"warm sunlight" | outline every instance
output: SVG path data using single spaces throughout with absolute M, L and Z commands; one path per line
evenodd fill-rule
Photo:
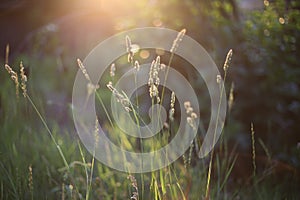
M 300 0 L 53 0 L 49 1 L 35 0 L 1 0 L 0 9 L 0 199 L 58 199 L 65 200 L 86 199 L 176 200 L 280 199 L 300 199 L 300 61 Z

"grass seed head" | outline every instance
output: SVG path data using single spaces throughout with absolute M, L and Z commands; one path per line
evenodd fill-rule
M 193 108 L 191 107 L 187 107 L 186 109 L 186 113 L 189 114 L 191 114 L 193 112 Z
M 132 49 L 132 45 L 130 37 L 129 37 L 127 34 L 125 38 L 126 42 L 126 49 L 127 53 L 130 53 L 132 51 L 131 47 Z
M 26 98 L 27 92 L 26 84 L 27 80 L 27 76 L 25 74 L 24 67 L 22 62 L 20 62 L 20 69 L 21 83 L 21 87 L 24 98 L 25 96 Z
M 166 65 L 162 63 L 161 65 L 160 63 L 160 69 L 161 71 L 165 71 L 166 67 Z
M 77 62 L 79 67 L 86 79 L 88 81 L 91 83 L 92 82 L 89 76 L 85 67 L 80 59 L 77 59 Z
M 89 96 L 96 91 L 99 87 L 99 85 L 97 84 L 93 84 L 88 73 L 87 72 L 86 67 L 85 67 L 80 59 L 77 59 L 77 62 L 79 67 L 85 78 L 88 82 L 87 87 L 88 96 Z
M 158 76 L 160 62 L 160 58 L 161 57 L 157 56 L 156 60 L 153 60 L 150 67 L 148 83 L 149 87 L 149 94 L 151 98 L 157 97 L 156 98 L 158 104 L 160 101 L 158 87 L 160 83 L 160 80 Z
M 18 74 L 14 71 L 12 69 L 8 64 L 5 64 L 5 68 L 11 77 L 11 78 L 15 84 L 16 92 L 16 96 L 19 97 L 19 85 Z
M 217 75 L 216 79 L 218 84 L 220 84 L 222 79 L 221 75 Z
M 182 29 L 178 34 L 176 38 L 173 42 L 173 44 L 170 50 L 171 53 L 174 53 L 177 49 L 179 45 L 179 44 L 182 40 L 186 32 L 186 29 Z
M 187 122 L 193 129 L 194 127 L 194 122 L 192 118 L 191 117 L 187 117 Z
M 97 117 L 96 116 L 95 125 L 94 135 L 95 139 L 95 150 L 97 146 L 98 146 L 99 138 L 99 122 Z
M 171 121 L 174 121 L 175 107 L 174 109 L 175 105 L 175 101 L 176 97 L 175 99 L 175 93 L 172 91 L 171 95 L 170 106 L 171 107 L 169 111 L 169 117 Z
M 155 67 L 158 71 L 160 68 L 160 56 L 157 56 L 156 60 L 155 61 Z
M 194 119 L 196 119 L 198 117 L 196 113 L 194 112 L 191 113 L 191 118 Z
M 171 121 L 175 121 L 174 120 L 175 109 L 173 108 L 172 107 L 169 111 L 169 118 Z
M 185 103 L 184 101 L 184 106 L 186 110 L 188 108 L 192 106 L 191 105 L 190 101 L 186 101 Z
M 134 64 L 134 68 L 136 71 L 136 72 L 140 70 L 140 66 L 138 61 L 136 60 Z
M 132 192 L 132 195 L 130 199 L 134 200 L 138 200 L 138 196 L 139 196 L 138 192 L 138 188 L 136 178 L 134 176 L 130 175 L 126 178 L 130 180 L 132 186 L 135 190 L 136 191 Z
M 225 62 L 223 68 L 224 71 L 227 71 L 230 65 L 233 53 L 232 49 L 231 48 L 227 54 Z
M 173 91 L 172 90 L 171 97 L 171 105 L 170 103 L 171 108 L 174 108 L 175 104 L 175 100 L 176 100 L 175 96 L 175 92 Z
M 195 131 L 196 129 L 196 121 L 195 121 L 198 117 L 198 115 L 192 110 L 194 110 L 189 101 L 185 101 L 187 102 L 184 102 L 184 106 L 186 110 L 187 116 L 188 114 L 187 118 L 187 122 Z
M 128 61 L 129 63 L 133 63 L 133 58 L 134 54 L 131 41 L 130 37 L 129 37 L 127 34 L 125 39 L 126 41 L 126 50 L 128 54 Z
M 28 185 L 30 191 L 32 192 L 33 190 L 33 172 L 32 167 L 30 164 L 28 168 L 29 170 Z
M 132 108 L 130 100 L 124 95 L 122 94 L 113 86 L 111 81 L 106 85 L 107 87 L 112 93 L 116 99 L 117 102 L 121 103 L 121 104 L 126 111 L 128 112 L 132 111 L 131 106 Z
M 149 93 L 151 98 L 153 98 L 157 96 L 158 94 L 158 89 L 156 85 L 154 84 L 152 84 L 149 89 Z
M 113 63 L 110 68 L 110 76 L 113 77 L 115 76 L 115 70 L 116 72 L 115 64 Z

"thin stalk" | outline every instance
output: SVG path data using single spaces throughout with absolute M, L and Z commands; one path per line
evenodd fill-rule
M 89 180 L 87 165 L 86 160 L 85 162 L 85 157 L 84 157 L 82 149 L 80 144 L 79 141 L 77 141 L 79 149 L 82 159 L 82 160 L 84 164 L 85 173 L 86 177 L 86 198 L 84 199 L 88 200 L 89 192 L 88 186 Z
M 0 161 L 0 165 L 4 172 L 5 172 L 6 176 L 8 179 L 12 187 L 13 191 L 15 195 L 15 198 L 18 199 L 19 199 L 19 194 L 18 196 L 17 188 L 12 179 L 12 178 L 9 173 L 6 169 L 3 163 L 1 162 Z
M 64 155 L 59 145 L 56 141 L 45 120 L 37 108 L 32 100 L 28 94 L 27 93 L 25 97 L 29 100 L 29 101 L 32 106 L 40 119 L 42 122 L 46 130 L 50 136 L 53 142 L 58 150 L 59 153 L 61 157 L 68 172 L 70 173 L 70 169 L 69 164 L 68 164 Z M 72 177 L 70 177 L 72 180 L 74 184 L 77 194 L 80 194 L 77 187 L 75 182 Z
M 179 189 L 183 200 L 186 200 L 184 193 L 181 188 L 179 183 L 178 182 L 176 183 Z
M 69 171 L 70 169 L 65 157 L 59 145 L 56 141 L 46 122 L 39 111 L 38 110 L 31 98 L 27 95 L 26 96 L 27 98 L 31 104 L 35 111 L 39 117 L 51 138 L 53 142 L 58 150 L 61 157 L 63 161 L 65 166 L 68 170 Z
M 136 106 L 138 112 L 139 110 L 139 105 L 137 89 L 138 89 L 137 86 L 137 69 L 135 69 L 136 71 L 134 73 L 134 79 L 136 92 L 135 96 L 136 100 Z M 145 174 L 141 173 L 141 180 L 142 190 L 141 199 L 143 199 L 144 195 L 144 175 Z M 136 120 L 136 122 L 139 128 L 139 133 L 140 131 L 140 125 L 137 115 L 136 117 L 136 112 L 134 108 L 133 111 L 134 109 L 134 113 Z M 140 139 L 141 151 L 143 154 L 143 142 L 141 136 Z M 132 67 L 134 67 L 133 60 L 132 62 Z M 142 160 L 142 168 L 143 166 L 143 158 Z
M 134 116 L 138 127 L 140 127 L 140 123 L 138 115 L 136 111 L 133 107 L 134 106 L 130 106 L 132 107 Z M 144 195 L 144 175 L 143 173 L 139 174 L 141 175 L 141 180 L 142 190 L 141 199 L 143 199 Z M 139 128 L 140 137 L 140 141 L 141 151 L 142 155 L 144 151 L 143 146 L 143 139 L 141 137 L 141 133 Z M 143 157 L 141 161 L 142 163 L 142 168 L 143 166 Z
M 172 52 L 169 60 L 168 63 L 167 67 L 164 81 L 162 91 L 161 98 L 161 102 L 160 100 L 161 104 L 162 105 L 163 100 L 165 91 L 165 87 L 169 72 L 170 66 L 172 62 L 174 56 L 174 52 Z
M 223 94 L 225 87 L 224 85 L 226 80 L 227 74 L 227 70 L 225 70 L 224 75 L 224 80 L 222 85 L 221 88 L 220 96 L 218 105 L 217 116 L 215 128 L 214 132 L 213 143 L 215 142 L 215 139 L 218 125 L 219 119 L 220 110 L 221 106 L 221 102 L 223 95 Z M 208 199 L 209 197 L 209 191 L 211 176 L 212 165 L 214 152 L 214 148 L 212 148 L 211 153 L 208 172 L 207 178 L 207 182 L 206 189 L 205 199 Z
M 256 175 L 256 160 L 255 145 L 255 136 L 254 138 L 255 134 L 254 127 L 253 128 L 253 123 L 251 123 L 251 132 L 252 148 L 252 157 L 253 173 L 253 177 L 257 176 Z
M 222 190 L 226 183 L 229 177 L 229 176 L 231 173 L 236 161 L 237 157 L 237 154 L 234 158 L 234 159 L 231 164 L 227 172 L 223 181 L 223 182 L 220 187 L 219 192 Z
M 89 199 L 89 194 L 92 188 L 92 180 L 94 167 L 95 161 L 95 148 L 94 150 L 91 164 L 90 177 L 89 185 L 88 190 L 87 200 Z
M 96 93 L 97 99 L 98 99 L 102 107 L 103 108 L 106 115 L 111 126 L 114 127 L 113 123 L 107 110 L 105 106 L 101 97 L 97 91 Z

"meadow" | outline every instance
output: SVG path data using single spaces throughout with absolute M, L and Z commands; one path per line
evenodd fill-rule
M 264 10 L 253 11 L 239 22 L 236 18 L 234 4 L 229 2 L 222 4 L 217 0 L 210 3 L 189 1 L 184 5 L 178 1 L 161 3 L 157 9 L 152 25 L 156 27 L 168 26 L 178 30 L 178 36 L 170 39 L 170 49 L 138 49 L 135 43 L 136 38 L 124 37 L 121 44 L 125 54 L 117 58 L 105 68 L 103 77 L 96 84 L 84 58 L 96 43 L 113 35 L 108 31 L 99 36 L 97 31 L 86 33 L 87 27 L 97 27 L 93 23 L 95 12 L 85 18 L 61 18 L 56 22 L 47 25 L 29 35 L 17 50 L 8 44 L 2 49 L 4 53 L 0 61 L 0 199 L 130 199 L 134 200 L 241 199 L 300 199 L 299 162 L 300 149 L 297 132 L 298 128 L 297 85 L 299 71 L 297 67 L 297 38 L 299 33 L 297 4 L 289 5 L 292 9 L 281 18 L 284 3 L 264 1 Z M 179 158 L 163 168 L 141 173 L 133 173 L 129 170 L 119 171 L 99 161 L 95 153 L 108 150 L 97 146 L 103 138 L 98 136 L 100 127 L 114 144 L 128 151 L 141 153 L 154 151 L 167 145 L 176 135 L 181 123 L 185 124 L 184 129 L 186 134 L 196 134 L 189 146 Z M 211 115 L 209 94 L 205 82 L 192 66 L 176 54 L 181 45 L 182 39 L 187 35 L 194 38 L 206 48 L 212 60 L 216 63 L 220 74 L 211 78 L 219 87 L 219 103 L 225 98 L 227 111 L 225 120 L 219 120 L 220 107 L 216 119 L 216 126 L 224 126 L 221 135 L 213 149 L 206 157 L 200 158 L 199 148 L 203 142 Z M 94 97 L 97 117 L 93 120 L 93 140 L 88 150 L 78 134 L 74 122 L 74 107 L 72 100 L 72 90 L 76 75 L 80 76 L 86 86 L 84 100 Z M 181 102 L 177 93 L 163 86 L 166 79 L 173 79 L 169 72 L 172 67 L 178 70 L 189 82 L 197 92 L 200 109 L 196 108 L 193 100 Z M 117 23 L 115 32 L 137 27 L 142 15 L 148 20 L 151 10 L 136 10 L 136 16 L 131 18 L 121 17 L 121 20 L 109 13 L 111 21 L 104 20 L 100 23 Z M 127 135 L 122 126 L 140 134 L 141 127 L 147 125 L 152 119 L 162 129 L 152 138 L 137 138 Z M 135 88 L 135 93 L 128 94 L 115 85 L 127 70 L 134 72 L 129 86 Z M 166 109 L 166 120 L 161 124 L 161 110 L 148 110 L 156 104 L 161 105 Z M 121 5 L 129 10 L 144 6 L 145 2 L 141 0 L 140 4 Z M 113 161 L 118 160 L 126 165 L 126 158 L 115 157 L 108 152 L 106 156 Z M 75 34 L 80 20 L 87 20 L 91 24 L 83 24 L 79 36 Z M 178 20 L 172 20 L 165 11 L 167 7 L 171 14 L 178 13 Z M 201 22 L 204 28 L 200 35 L 198 19 L 207 19 L 207 24 Z M 147 84 L 137 89 L 137 80 L 146 80 Z M 74 32 L 74 38 L 69 34 L 62 34 L 64 28 Z M 133 124 L 128 122 L 128 115 L 133 120 Z M 230 21 L 236 19 L 235 24 Z

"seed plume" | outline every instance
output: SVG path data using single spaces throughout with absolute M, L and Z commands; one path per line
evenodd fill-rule
M 126 178 L 130 180 L 131 184 L 135 191 L 131 193 L 133 194 L 132 195 L 130 199 L 134 200 L 138 200 L 138 189 L 137 182 L 135 177 L 131 175 L 130 175 Z
M 192 107 L 190 102 L 189 101 L 185 101 L 187 102 L 184 102 L 184 106 L 186 110 L 186 112 L 188 115 L 187 119 L 187 123 L 195 130 L 196 130 L 196 121 L 195 121 L 198 117 L 198 115 L 193 111 L 194 109 Z
M 87 87 L 88 94 L 87 97 L 88 97 L 99 88 L 99 85 L 97 84 L 93 84 L 88 73 L 87 72 L 86 68 L 85 67 L 80 59 L 77 59 L 77 62 L 79 67 L 83 74 L 85 78 L 88 82 Z
M 24 67 L 22 62 L 20 62 L 20 69 L 21 83 L 21 87 L 24 98 L 25 96 L 26 98 L 27 92 L 26 84 L 27 80 L 27 76 L 25 74 Z
M 92 82 L 89 76 L 85 67 L 80 59 L 77 59 L 77 62 L 80 69 L 85 77 L 87 81 Z
M 160 79 L 159 79 L 158 75 L 160 68 L 160 56 L 157 56 L 156 60 L 153 60 L 150 67 L 148 83 L 149 89 L 149 93 L 151 98 L 157 97 L 156 98 L 157 102 L 159 103 L 160 101 L 158 87 L 160 83 Z
M 232 57 L 233 53 L 232 49 L 231 48 L 227 54 L 225 62 L 223 68 L 224 71 L 227 71 L 231 62 Z
M 112 77 L 116 76 L 115 75 L 116 68 L 114 63 L 113 63 L 110 68 L 110 76 Z
M 182 40 L 186 32 L 186 29 L 182 29 L 178 34 L 176 38 L 173 42 L 173 44 L 170 50 L 171 53 L 174 53 L 177 49 L 179 45 L 179 44 Z
M 112 82 L 110 82 L 106 85 L 107 87 L 112 93 L 115 97 L 118 103 L 119 102 L 120 102 L 124 109 L 128 112 L 132 111 L 131 107 L 131 103 L 129 99 L 124 95 L 119 92 L 112 84 Z
M 171 94 L 171 100 L 170 104 L 169 117 L 171 121 L 174 121 L 175 107 L 174 109 L 175 105 L 175 103 L 176 97 L 175 99 L 175 94 L 173 91 Z

